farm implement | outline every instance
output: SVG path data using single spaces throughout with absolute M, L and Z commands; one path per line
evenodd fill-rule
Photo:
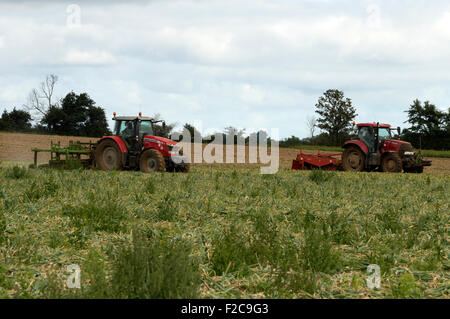
M 326 154 L 320 153 L 320 149 L 316 154 L 306 154 L 300 149 L 300 153 L 294 161 L 293 159 L 292 168 L 294 170 L 316 169 L 331 170 L 336 170 L 340 167 L 341 163 L 341 159 L 337 158 L 341 156 L 341 153 Z
M 34 156 L 34 163 L 33 167 L 37 167 L 38 152 L 50 152 L 51 158 L 47 166 L 64 168 L 79 167 L 90 168 L 95 167 L 105 171 L 129 169 L 134 170 L 140 170 L 146 173 L 166 171 L 175 172 L 188 172 L 190 166 L 188 160 L 183 156 L 182 151 L 175 141 L 159 136 L 154 135 L 156 123 L 162 122 L 162 129 L 166 128 L 164 121 L 142 116 L 140 112 L 138 116 L 128 116 L 116 117 L 116 113 L 114 113 L 115 126 L 113 135 L 103 137 L 94 143 L 70 142 L 67 147 L 61 147 L 60 143 L 51 143 L 50 149 L 41 149 L 33 148 Z
M 391 131 L 393 130 L 389 124 L 371 123 L 361 123 L 357 125 L 357 138 L 347 141 L 343 145 L 344 153 L 324 154 L 319 151 L 314 155 L 304 154 L 302 150 L 292 164 L 292 170 L 314 169 L 335 170 L 340 170 L 356 172 L 378 170 L 384 172 L 398 173 L 403 171 L 406 173 L 423 173 L 424 166 L 431 166 L 431 161 L 423 158 L 420 152 L 416 153 L 413 149 L 411 144 L 407 142 L 399 140 L 392 136 Z M 400 128 L 397 128 L 398 135 L 400 135 Z
M 91 168 L 94 162 L 94 151 L 96 143 L 89 142 L 85 143 L 77 141 L 77 142 L 70 141 L 68 147 L 61 147 L 61 142 L 55 143 L 51 142 L 50 149 L 43 149 L 33 148 L 32 150 L 34 153 L 34 164 L 30 166 L 34 168 L 38 167 L 38 153 L 50 153 L 50 162 L 46 165 L 40 165 L 43 166 L 48 166 L 52 168 L 70 168 L 76 166 L 81 166 L 87 168 Z

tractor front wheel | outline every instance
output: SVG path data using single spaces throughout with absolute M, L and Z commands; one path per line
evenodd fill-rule
M 345 171 L 347 171 L 360 172 L 364 170 L 364 166 L 365 156 L 359 148 L 350 146 L 352 147 L 350 147 L 346 148 L 342 156 L 342 166 Z
M 177 172 L 188 173 L 190 169 L 190 164 L 188 163 L 187 162 L 184 166 L 176 167 L 175 170 Z
M 386 155 L 385 155 L 382 160 L 381 167 L 382 171 L 385 172 L 398 173 L 402 171 L 402 163 L 400 157 L 395 153 L 390 153 Z
M 141 154 L 140 161 L 140 170 L 145 173 L 160 172 L 166 171 L 165 170 L 165 163 L 163 155 L 157 150 L 153 149 L 149 149 L 145 151 Z
M 123 167 L 122 158 L 122 154 L 118 146 L 114 141 L 109 139 L 105 139 L 99 143 L 99 144 L 96 148 L 95 156 L 96 160 L 97 167 L 104 171 L 121 170 Z

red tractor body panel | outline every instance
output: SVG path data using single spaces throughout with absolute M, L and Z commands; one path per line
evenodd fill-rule
M 359 123 L 358 122 L 357 127 L 370 127 L 377 128 L 375 127 L 385 128 L 389 128 L 392 126 L 389 124 L 378 124 L 377 126 L 377 123 Z
M 152 148 L 157 150 L 161 152 L 164 156 L 168 156 L 168 157 L 172 156 L 168 147 L 168 145 L 176 145 L 177 143 L 169 139 L 157 136 L 153 136 L 145 135 L 143 139 L 143 148 L 146 149 Z
M 400 146 L 403 144 L 408 144 L 408 142 L 401 141 L 399 140 L 385 139 L 381 149 L 381 153 L 383 154 L 387 152 L 391 153 L 395 153 L 399 151 Z
M 122 153 L 127 153 L 128 151 L 127 147 L 124 141 L 118 136 L 103 136 L 101 140 L 110 139 L 115 141 L 119 148 Z
M 346 148 L 350 146 L 355 146 L 359 147 L 364 154 L 367 154 L 369 151 L 367 146 L 364 142 L 357 140 L 350 140 L 345 142 L 343 148 Z

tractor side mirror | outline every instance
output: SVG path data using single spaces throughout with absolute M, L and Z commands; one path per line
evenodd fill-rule
M 399 136 L 401 135 L 401 128 L 399 127 L 397 127 L 397 131 Z
M 166 129 L 166 124 L 164 120 L 162 123 L 162 127 L 165 132 Z

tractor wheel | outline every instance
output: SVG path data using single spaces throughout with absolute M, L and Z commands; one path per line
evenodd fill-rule
M 141 154 L 140 159 L 140 170 L 145 173 L 160 172 L 166 171 L 165 170 L 165 163 L 163 155 L 157 150 L 153 149 L 148 149 Z
M 414 173 L 421 174 L 423 173 L 424 169 L 424 167 L 422 166 L 418 167 L 416 167 L 416 168 L 414 172 Z
M 402 171 L 402 163 L 400 157 L 395 153 L 390 153 L 386 155 L 385 155 L 382 160 L 381 167 L 382 171 L 385 172 L 397 173 Z
M 365 156 L 360 149 L 356 147 L 351 146 L 347 148 L 346 148 L 342 156 L 342 166 L 345 171 L 347 171 L 360 172 L 364 170 L 364 166 Z
M 102 170 L 107 171 L 118 170 L 122 170 L 123 166 L 122 159 L 122 154 L 115 141 L 108 139 L 104 139 L 96 148 L 95 155 L 97 167 Z
M 190 165 L 188 162 L 187 164 L 183 165 L 185 166 L 178 167 L 174 170 L 177 172 L 188 173 L 190 169 Z

